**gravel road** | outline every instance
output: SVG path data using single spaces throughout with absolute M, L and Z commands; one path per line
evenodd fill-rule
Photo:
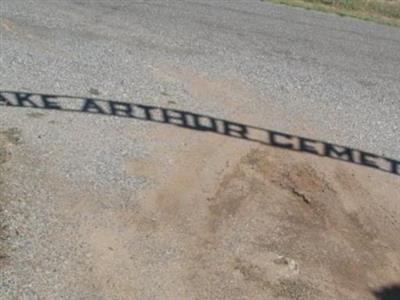
M 224 1 L 0 0 L 0 299 L 354 299 L 386 300 L 381 289 L 400 283 L 400 162 L 400 29 L 359 20 L 256 1 Z

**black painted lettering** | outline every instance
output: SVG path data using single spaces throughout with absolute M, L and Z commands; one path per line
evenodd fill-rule
M 349 148 L 335 145 L 327 143 L 324 143 L 324 155 L 332 158 L 354 162 L 353 150 Z M 338 149 L 339 146 L 342 149 Z
M 291 135 L 273 131 L 268 131 L 269 135 L 269 140 L 271 145 L 274 146 L 287 149 L 294 149 L 293 142 L 287 143 L 282 142 L 282 138 L 287 141 L 289 141 L 293 139 L 293 136 Z M 278 141 L 278 137 L 279 139 L 281 141 Z
M 224 134 L 230 136 L 237 137 L 245 139 L 247 139 L 247 132 L 248 134 L 247 126 L 243 125 L 244 124 L 235 123 L 223 120 Z
M 173 124 L 185 127 L 189 127 L 186 113 L 182 111 L 173 110 L 162 108 L 161 109 L 164 123 L 165 122 L 166 123 Z
M 97 113 L 102 114 L 106 114 L 106 112 L 98 105 L 94 99 L 84 99 L 85 101 L 83 106 L 81 110 L 82 112 Z
M 400 175 L 400 161 L 398 161 L 386 158 L 384 159 L 387 160 L 390 164 L 390 172 L 395 174 Z
M 12 106 L 12 103 L 4 96 L 0 93 L 0 105 L 11 106 Z
M 379 158 L 380 157 L 374 154 L 361 151 L 360 152 L 360 163 L 363 165 L 375 168 L 379 168 L 379 166 L 375 163 L 377 162 L 372 161 L 371 158 L 374 159 Z
M 137 105 L 136 107 L 140 108 L 144 110 L 144 119 L 148 121 L 157 121 L 153 118 L 152 111 L 155 110 L 159 110 L 157 109 L 159 108 L 150 106 L 142 105 Z
M 134 117 L 133 112 L 132 105 L 129 103 L 113 101 L 109 101 L 109 105 L 110 109 L 112 115 L 126 117 Z
M 218 129 L 216 119 L 209 117 L 199 115 L 195 114 L 191 114 L 192 117 L 193 115 L 194 127 L 197 130 L 205 131 L 209 131 L 218 132 Z
M 61 109 L 61 107 L 53 100 L 56 100 L 56 98 L 55 96 L 45 95 L 41 95 L 41 98 L 44 108 L 49 109 Z M 54 101 L 51 101 L 52 100 Z
M 313 144 L 317 143 L 317 141 L 315 140 L 299 137 L 299 150 L 302 151 L 314 154 L 319 154 L 319 153 Z
M 23 107 L 30 107 L 39 108 L 39 106 L 33 101 L 29 98 L 33 95 L 32 94 L 26 93 L 15 93 L 17 101 L 18 104 L 16 105 Z

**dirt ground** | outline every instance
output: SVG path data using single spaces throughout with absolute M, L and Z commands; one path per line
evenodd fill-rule
M 83 263 L 89 268 L 76 276 L 75 283 L 83 289 L 99 289 L 106 299 L 139 299 L 150 292 L 142 289 L 154 286 L 163 299 L 374 299 L 374 290 L 398 282 L 400 271 L 400 211 L 398 178 L 372 170 L 326 159 L 316 159 L 305 155 L 232 141 L 221 143 L 218 137 L 205 136 L 190 144 L 184 153 L 171 154 L 168 161 L 163 160 L 162 149 L 155 148 L 152 155 L 142 160 L 128 160 L 125 166 L 127 174 L 142 174 L 154 183 L 138 195 L 139 201 L 137 207 L 95 209 L 85 201 L 67 205 L 62 209 L 69 212 L 66 217 L 73 220 L 78 212 L 86 214 L 88 221 L 79 225 L 79 238 L 87 255 Z
M 204 141 L 174 161 L 168 177 L 160 178 L 154 175 L 160 166 L 158 154 L 151 159 L 129 162 L 126 170 L 141 170 L 144 176 L 150 176 L 159 188 L 143 192 L 141 205 L 132 210 L 115 210 L 104 212 L 107 217 L 117 221 L 111 226 L 88 224 L 82 227 L 81 235 L 88 241 L 87 246 L 93 254 L 89 259 L 93 275 L 87 284 L 103 290 L 107 299 L 128 299 L 150 281 L 162 290 L 165 299 L 374 299 L 373 290 L 398 282 L 400 271 L 400 242 L 398 235 L 400 228 L 400 188 L 395 178 L 360 167 L 352 167 L 339 162 L 312 159 L 303 155 L 259 147 L 240 147 L 229 142 L 213 147 L 200 146 Z M 146 244 L 150 252 L 166 251 L 170 259 L 161 262 L 135 250 L 137 243 L 126 243 L 131 240 Z
M 224 166 L 218 166 L 219 158 L 202 164 L 208 155 L 206 150 L 201 158 L 190 154 L 179 163 L 185 166 L 193 166 L 189 172 L 187 167 L 179 168 L 154 195 L 147 198 L 146 219 L 134 224 L 135 230 L 144 230 L 146 234 L 168 236 L 167 240 L 174 241 L 184 256 L 177 266 L 171 265 L 173 275 L 182 286 L 180 298 L 271 299 L 373 299 L 371 290 L 390 283 L 395 283 L 400 273 L 399 202 L 400 189 L 395 180 L 386 176 L 332 162 L 316 162 L 303 156 L 262 148 L 253 148 L 226 155 Z M 175 289 L 170 299 L 178 296 Z
M 393 174 L 399 166 L 383 156 L 400 160 L 400 35 L 397 28 L 254 0 L 230 1 L 203 0 L 177 1 L 0 0 L 0 275 L 0 300 L 217 300 L 400 300 L 400 177 Z
M 398 284 L 400 271 L 400 187 L 398 176 L 330 159 L 292 152 L 210 134 L 203 134 L 175 127 L 154 126 L 151 131 L 140 137 L 143 144 L 157 140 L 149 154 L 142 158 L 127 158 L 122 165 L 125 175 L 145 178 L 150 184 L 135 195 L 135 206 L 129 206 L 116 197 L 110 202 L 92 196 L 90 184 L 72 196 L 68 185 L 61 189 L 61 178 L 47 177 L 47 189 L 57 191 L 56 204 L 58 217 L 66 224 L 74 224 L 75 232 L 68 226 L 48 237 L 57 249 L 66 248 L 70 241 L 79 246 L 70 269 L 59 276 L 80 291 L 94 291 L 102 299 L 241 299 L 315 300 L 319 299 L 336 300 L 349 299 L 382 300 L 393 299 L 379 296 L 380 289 Z M 0 132 L 0 158 L 3 181 L 7 172 L 6 166 L 13 162 L 13 151 L 19 146 L 21 133 L 12 128 Z M 6 263 L 14 254 L 7 244 L 7 224 L 3 225 L 1 235 L 3 241 L 0 256 L 2 268 L 13 267 Z M 205 87 L 211 98 L 213 89 L 206 80 L 192 85 Z M 164 142 L 172 139 L 184 146 L 166 149 Z M 216 93 L 214 97 L 222 97 L 223 93 Z

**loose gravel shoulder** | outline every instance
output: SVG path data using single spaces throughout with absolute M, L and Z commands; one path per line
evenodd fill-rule
M 2 0 L 0 8 L 0 299 L 176 299 L 381 300 L 399 293 L 400 255 L 400 162 L 400 31 L 396 28 L 257 1 L 92 1 Z

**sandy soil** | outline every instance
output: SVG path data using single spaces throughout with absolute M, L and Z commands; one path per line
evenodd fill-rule
M 374 299 L 373 290 L 397 282 L 400 271 L 400 243 L 398 236 L 400 229 L 400 188 L 394 176 L 325 159 L 316 160 L 304 155 L 231 141 L 220 142 L 216 136 L 199 138 L 181 155 L 169 155 L 169 161 L 163 161 L 162 149 L 154 149 L 153 155 L 143 160 L 127 161 L 126 170 L 128 174 L 134 170 L 152 179 L 154 185 L 142 192 L 138 206 L 130 209 L 107 209 L 91 221 L 81 226 L 80 235 L 90 253 L 88 260 L 92 276 L 81 287 L 101 289 L 107 299 L 138 299 L 151 293 L 143 289 L 153 286 L 164 299 Z M 105 225 L 105 219 L 112 220 Z
M 73 244 L 79 246 L 71 259 L 71 267 L 58 276 L 80 291 L 93 291 L 101 299 L 253 299 L 304 300 L 323 299 L 332 300 L 355 299 L 374 300 L 377 289 L 398 283 L 400 271 L 400 188 L 398 176 L 347 163 L 264 146 L 211 134 L 198 133 L 176 127 L 153 126 L 146 134 L 135 133 L 142 143 L 154 145 L 147 156 L 127 158 L 121 167 L 127 176 L 144 177 L 149 184 L 135 194 L 135 206 L 126 205 L 116 190 L 112 202 L 93 197 L 96 188 L 84 183 L 76 194 L 72 194 L 73 188 L 61 182 L 65 179 L 54 176 L 57 171 L 45 178 L 47 190 L 58 191 L 52 203 L 56 206 L 58 218 L 67 224 L 74 224 L 75 231 L 68 225 L 46 237 L 54 248 L 49 255 Z M 211 100 L 238 97 L 232 110 L 245 111 L 240 108 L 254 97 L 246 88 L 234 83 L 219 82 L 197 77 L 187 72 L 175 74 L 192 96 Z M 4 166 L 13 162 L 13 150 L 19 146 L 20 132 L 14 128 L 0 132 L 0 163 Z M 3 268 L 7 268 L 7 259 L 14 254 L 3 241 L 0 256 Z M 7 227 L 2 227 L 1 238 L 6 241 Z M 47 265 L 34 258 L 32 264 Z M 0 175 L 8 171 L 2 166 Z M 246 120 L 245 114 L 237 118 Z M 231 94 L 232 86 L 237 87 Z

